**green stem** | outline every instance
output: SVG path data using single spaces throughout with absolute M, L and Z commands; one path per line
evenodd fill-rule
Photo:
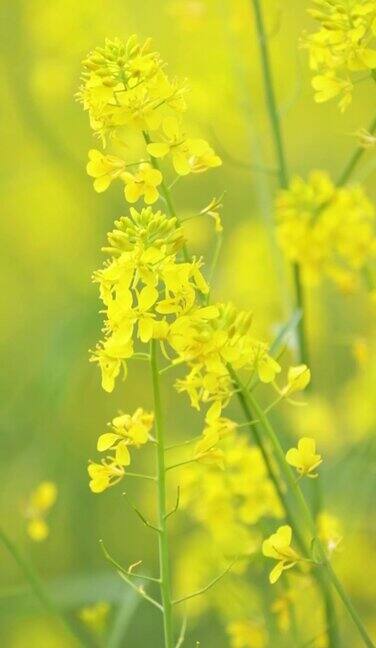
M 369 648 L 375 648 L 375 644 L 373 643 L 366 630 L 352 602 L 343 587 L 332 567 L 329 561 L 327 561 L 326 565 L 329 575 L 331 581 L 344 605 L 347 609 L 354 623 L 357 627 L 362 638 L 365 644 Z
M 357 627 L 365 643 L 368 648 L 375 648 L 351 601 L 345 592 L 329 561 L 326 557 L 324 549 L 320 540 L 317 536 L 316 526 L 309 508 L 298 483 L 295 478 L 293 473 L 285 459 L 285 455 L 275 432 L 260 406 L 250 393 L 248 397 L 250 403 L 256 414 L 259 418 L 264 431 L 272 446 L 280 469 L 290 490 L 293 494 L 300 511 L 313 538 L 320 555 L 320 560 L 325 568 L 328 576 Z M 328 629 L 332 628 L 332 620 L 329 619 Z M 328 589 L 327 596 L 331 595 Z
M 164 631 L 164 640 L 165 648 L 173 648 L 173 629 L 172 606 L 170 564 L 168 533 L 167 527 L 166 488 L 165 448 L 164 435 L 164 426 L 161 402 L 158 367 L 157 356 L 157 344 L 155 340 L 151 340 L 151 366 L 154 402 L 154 408 L 156 432 L 157 444 L 157 478 L 158 500 L 158 516 L 159 538 L 159 557 L 161 586 L 161 593 L 163 605 Z
M 266 101 L 273 137 L 276 160 L 277 159 L 279 184 L 281 189 L 285 189 L 288 187 L 289 177 L 283 141 L 282 131 L 275 93 L 269 52 L 267 36 L 265 29 L 260 0 L 252 0 L 258 38 L 264 83 Z M 303 308 L 303 291 L 301 283 L 300 270 L 298 264 L 293 264 L 292 267 L 296 307 L 301 309 L 303 314 L 297 329 L 298 334 L 299 362 L 305 362 L 307 365 L 307 346 L 305 336 L 305 326 Z
M 77 637 L 68 620 L 63 613 L 61 613 L 49 596 L 42 582 L 37 574 L 31 564 L 26 561 L 15 545 L 2 529 L 0 529 L 0 539 L 6 548 L 15 560 L 31 587 L 34 593 L 47 613 L 56 618 L 62 623 L 67 631 L 80 645 L 86 646 L 90 645 Z
M 268 451 L 261 432 L 259 426 L 255 425 L 252 429 L 253 434 L 262 454 L 267 469 L 270 477 L 285 513 L 287 520 L 294 531 L 297 542 L 302 552 L 307 555 L 310 549 L 300 529 L 300 517 L 296 515 L 294 510 L 286 494 L 280 484 L 278 472 L 269 457 Z M 340 647 L 339 638 L 339 634 L 335 608 L 332 599 L 328 584 L 323 574 L 317 570 L 314 575 L 323 597 L 326 617 L 328 621 L 328 634 L 332 648 Z M 233 381 L 237 387 L 237 392 L 239 400 L 246 418 L 251 421 L 254 411 L 250 406 L 248 400 L 248 391 L 242 384 L 234 370 L 229 366 L 228 368 Z
M 162 195 L 166 203 L 170 216 L 176 219 L 178 226 L 180 226 L 180 222 L 173 204 L 171 193 L 163 179 L 160 186 Z M 157 159 L 150 156 L 150 162 L 153 167 L 161 172 Z M 190 260 L 189 254 L 186 245 L 184 245 L 182 250 L 183 250 L 184 261 L 187 262 Z M 151 143 L 150 135 L 144 130 L 143 134 L 146 145 Z
M 363 147 L 359 146 L 355 151 L 349 160 L 342 172 L 337 182 L 337 186 L 340 187 L 346 184 L 349 180 L 353 172 L 360 160 L 364 154 L 366 149 Z M 368 132 L 372 135 L 376 130 L 376 116 L 371 123 L 369 127 Z

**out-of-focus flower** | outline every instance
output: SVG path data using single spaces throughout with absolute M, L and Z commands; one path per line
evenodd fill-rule
M 288 259 L 301 267 L 303 283 L 316 285 L 325 274 L 344 292 L 351 292 L 356 285 L 357 275 L 374 257 L 376 252 L 375 221 L 375 210 L 360 186 L 344 187 L 336 188 L 325 172 L 315 171 L 310 174 L 307 182 L 299 177 L 294 177 L 287 190 L 280 191 L 276 200 L 277 234 L 279 242 Z
M 352 80 L 357 81 L 356 73 L 365 70 L 370 72 L 376 68 L 376 52 L 374 40 L 376 33 L 375 21 L 376 15 L 376 5 L 374 0 L 349 0 L 345 3 L 341 0 L 312 0 L 311 7 L 308 11 L 313 18 L 320 24 L 317 31 L 305 37 L 303 46 L 309 50 L 310 66 L 315 74 L 312 80 L 312 85 L 316 92 L 315 97 L 316 102 L 323 102 L 338 96 L 340 110 L 344 111 L 351 101 L 353 88 Z
M 104 632 L 110 611 L 110 606 L 106 601 L 102 601 L 91 605 L 85 606 L 80 609 L 78 613 L 78 617 L 92 632 L 100 634 Z
M 50 481 L 45 481 L 40 483 L 36 489 L 32 492 L 26 508 L 25 514 L 28 521 L 27 528 L 27 532 L 30 538 L 35 541 L 38 542 L 45 540 L 49 534 L 49 527 L 46 521 L 46 517 L 52 507 L 55 503 L 57 498 L 57 488 L 55 483 Z
M 329 554 L 333 553 L 338 547 L 342 539 L 342 529 L 340 520 L 335 516 L 323 510 L 318 517 L 317 523 L 319 536 L 326 548 Z
M 376 136 L 368 132 L 365 128 L 360 128 L 355 134 L 355 135 L 360 146 L 366 149 L 370 149 L 375 147 L 376 145 Z
M 227 632 L 230 638 L 230 644 L 231 648 L 264 648 L 267 644 L 268 637 L 265 628 L 259 623 L 245 620 L 231 622 L 227 627 Z

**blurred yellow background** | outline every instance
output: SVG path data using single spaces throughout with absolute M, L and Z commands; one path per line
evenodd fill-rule
M 145 408 L 151 405 L 142 367 L 133 369 L 132 379 L 109 396 L 100 389 L 99 373 L 88 362 L 88 348 L 95 344 L 100 329 L 99 304 L 90 273 L 102 263 L 101 247 L 114 220 L 128 209 L 116 188 L 97 196 L 85 171 L 88 150 L 93 144 L 86 116 L 73 98 L 78 87 L 81 59 L 106 37 L 151 36 L 172 74 L 188 79 L 190 90 L 187 119 L 192 135 L 203 134 L 223 158 L 222 168 L 176 186 L 176 202 L 180 213 L 203 207 L 214 196 L 226 191 L 224 213 L 225 237 L 215 284 L 216 295 L 252 309 L 257 333 L 269 340 L 289 314 L 289 277 L 274 241 L 272 203 L 277 179 L 261 169 L 274 167 L 272 143 L 266 113 L 254 23 L 249 0 L 38 0 L 2 0 L 0 11 L 0 46 L 2 126 L 1 187 L 1 301 L 1 467 L 0 524 L 30 559 L 57 599 L 73 613 L 87 603 L 104 600 L 111 604 L 110 624 L 121 606 L 129 616 L 125 646 L 158 646 L 159 617 L 136 602 L 104 561 L 97 540 L 104 537 L 124 565 L 142 558 L 151 570 L 155 553 L 154 540 L 118 495 L 111 491 L 99 498 L 88 491 L 86 460 L 94 453 L 97 436 L 125 400 L 134 409 L 142 395 Z M 291 434 L 314 434 L 326 460 L 322 468 L 325 504 L 342 522 L 344 539 L 337 565 L 369 628 L 376 627 L 371 605 L 376 593 L 374 503 L 376 445 L 374 438 L 376 417 L 373 398 L 376 358 L 374 308 L 366 292 L 342 297 L 326 283 L 308 293 L 308 315 L 314 389 L 310 409 L 282 411 L 279 424 Z M 302 175 L 321 167 L 337 178 L 355 145 L 354 132 L 372 121 L 372 81 L 358 87 L 351 109 L 341 116 L 335 103 L 314 104 L 305 50 L 299 49 L 299 38 L 311 25 L 305 0 L 264 2 L 290 172 Z M 10 555 L 1 546 L 0 635 L 4 648 L 70 646 L 56 622 L 44 618 Z M 24 507 L 31 491 L 44 479 L 56 482 L 59 496 L 50 517 L 51 534 L 44 543 L 34 545 L 25 533 Z M 199 639 L 203 648 L 228 646 L 220 617 L 209 610 L 191 626 L 187 646 Z M 165 399 L 168 419 L 183 438 L 191 422 L 177 395 L 166 389 Z M 210 225 L 200 222 L 188 229 L 196 254 L 212 254 L 214 242 Z M 371 199 L 375 200 L 375 158 L 368 152 L 354 177 L 364 182 Z M 352 648 L 361 646 L 341 608 L 341 618 Z M 184 526 L 174 535 L 174 555 L 189 532 Z M 128 489 L 137 498 L 137 484 Z

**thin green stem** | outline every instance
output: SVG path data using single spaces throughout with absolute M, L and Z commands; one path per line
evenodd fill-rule
M 254 427 L 250 426 L 256 442 L 260 449 L 268 472 L 286 516 L 287 520 L 294 531 L 297 542 L 304 555 L 309 554 L 310 548 L 300 527 L 302 520 L 291 505 L 287 494 L 281 484 L 278 469 L 269 457 L 269 452 L 261 431 L 260 424 L 260 419 Z M 328 584 L 323 574 L 318 569 L 313 574 L 322 593 L 329 630 L 330 644 L 333 648 L 340 647 L 337 622 L 335 610 Z M 254 411 L 249 402 L 249 393 L 247 389 L 241 382 L 234 370 L 229 366 L 228 368 L 234 383 L 238 387 L 237 391 L 239 400 L 246 418 L 253 423 L 252 416 Z
M 131 477 L 144 479 L 149 480 L 156 481 L 156 477 L 140 473 L 132 472 L 127 471 L 125 474 L 127 477 Z
M 266 99 L 270 122 L 272 127 L 275 151 L 276 158 L 278 166 L 278 173 L 280 186 L 285 189 L 288 185 L 288 174 L 283 142 L 282 132 L 275 94 L 269 52 L 267 35 L 265 29 L 260 0 L 252 0 L 258 37 Z
M 349 180 L 359 162 L 363 156 L 366 149 L 360 146 L 356 148 L 356 149 L 346 165 L 343 170 L 337 182 L 337 186 L 340 187 L 346 184 Z M 369 127 L 368 131 L 371 135 L 375 133 L 376 129 L 376 116 L 371 123 Z
M 290 491 L 293 495 L 307 526 L 307 527 L 313 538 L 320 555 L 320 560 L 326 569 L 326 573 L 336 590 L 363 638 L 365 645 L 369 648 L 375 648 L 353 605 L 342 586 L 331 565 L 327 558 L 321 542 L 317 535 L 316 526 L 310 510 L 301 489 L 299 484 L 295 479 L 292 471 L 286 461 L 284 452 L 280 444 L 277 436 L 267 417 L 252 395 L 250 393 L 248 397 L 251 405 L 259 418 L 264 431 L 273 448 L 280 469 L 284 477 Z M 330 597 L 330 592 L 328 588 L 326 595 Z M 329 629 L 333 623 L 329 623 Z
M 24 575 L 31 587 L 34 593 L 47 613 L 56 618 L 61 622 L 69 634 L 82 646 L 88 646 L 89 644 L 81 638 L 79 638 L 66 617 L 58 608 L 50 597 L 38 575 L 31 564 L 25 560 L 14 543 L 2 529 L 0 529 L 0 540 L 12 556 Z
M 329 561 L 327 561 L 326 565 L 329 575 L 331 581 L 343 603 L 350 615 L 354 623 L 357 627 L 362 638 L 365 644 L 369 648 L 375 648 L 375 644 L 373 643 L 366 630 L 352 602 L 343 587 L 341 583 L 333 569 Z
M 158 500 L 158 526 L 160 530 L 158 537 L 159 539 L 159 558 L 161 585 L 160 584 L 163 606 L 164 630 L 164 640 L 165 648 L 173 648 L 173 629 L 170 562 L 167 521 L 166 492 L 165 445 L 164 434 L 164 425 L 160 392 L 159 377 L 157 355 L 157 344 L 155 340 L 151 340 L 151 367 L 154 401 L 154 408 L 156 432 L 157 444 L 157 478 Z
M 260 0 L 251 0 L 253 6 L 259 45 L 266 101 L 273 137 L 276 161 L 277 159 L 279 184 L 281 189 L 285 189 L 288 187 L 289 177 L 284 147 L 281 123 L 276 100 L 268 43 Z M 298 337 L 298 361 L 307 363 L 307 346 L 305 334 L 305 326 L 303 308 L 303 291 L 301 282 L 300 269 L 298 264 L 293 264 L 292 267 L 296 307 L 302 310 L 303 314 L 297 329 Z
M 220 254 L 222 246 L 222 237 L 220 234 L 217 238 L 216 245 L 214 251 L 211 267 L 209 273 L 208 280 L 209 290 L 205 298 L 205 304 L 208 304 L 210 299 L 211 284 L 214 277 Z
M 166 203 L 169 213 L 171 217 L 176 218 L 177 224 L 180 225 L 180 222 L 175 209 L 173 203 L 171 195 L 169 188 L 163 180 L 160 186 L 162 195 Z M 160 167 L 157 159 L 150 156 L 150 162 L 152 166 L 156 169 L 160 171 Z M 184 259 L 187 263 L 189 260 L 189 254 L 186 245 L 184 245 L 182 250 L 183 252 Z M 149 134 L 144 130 L 143 134 L 146 145 L 152 142 L 151 141 Z

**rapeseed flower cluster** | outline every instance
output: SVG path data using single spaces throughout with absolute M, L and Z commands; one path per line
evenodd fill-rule
M 372 0 L 313 0 L 309 13 L 319 24 L 318 30 L 304 38 L 304 45 L 309 51 L 310 66 L 314 73 L 312 84 L 315 91 L 315 100 L 320 103 L 339 96 L 339 109 L 343 112 L 352 100 L 353 86 L 360 78 L 357 73 L 367 71 L 370 77 L 372 72 L 376 67 L 376 2 Z
M 375 209 L 359 185 L 348 187 L 335 187 L 328 174 L 321 171 L 312 171 L 306 181 L 297 176 L 293 178 L 288 188 L 279 192 L 276 201 L 277 234 L 279 242 L 288 259 L 301 267 L 303 282 L 310 285 L 318 283 L 323 276 L 327 276 L 344 292 L 352 292 L 357 285 L 358 274 L 374 256 L 376 251 L 375 222 Z
M 168 77 L 166 67 L 158 53 L 152 51 L 150 38 L 141 45 L 134 34 L 124 44 L 120 39 L 106 40 L 104 47 L 98 47 L 91 52 L 83 63 L 82 83 L 78 96 L 89 116 L 91 127 L 104 146 L 111 144 L 122 148 L 126 154 L 105 154 L 96 149 L 90 150 L 87 171 L 94 180 L 94 187 L 97 192 L 104 192 L 115 179 L 123 181 L 125 200 L 130 203 L 136 203 L 141 198 L 149 206 L 158 200 L 163 183 L 163 176 L 155 161 L 164 158 L 170 158 L 174 170 L 178 176 L 203 172 L 210 168 L 220 166 L 221 160 L 205 140 L 187 136 L 181 122 L 181 115 L 185 112 L 187 87 L 185 83 Z M 130 146 L 129 140 L 138 136 L 137 146 Z M 139 156 L 140 146 L 144 150 L 141 159 L 135 161 L 135 156 Z
M 111 392 L 121 371 L 126 375 L 127 361 L 139 353 L 138 347 L 158 339 L 166 357 L 175 365 L 185 364 L 189 372 L 176 382 L 177 391 L 188 393 L 192 407 L 199 409 L 202 403 L 209 405 L 203 434 L 194 451 L 194 458 L 199 462 L 224 467 L 224 452 L 216 446 L 234 425 L 221 416 L 233 393 L 233 386 L 227 365 L 256 375 L 262 383 L 273 383 L 282 369 L 269 353 L 268 345 L 253 336 L 251 312 L 239 311 L 232 303 L 208 304 L 209 287 L 202 273 L 203 260 L 194 257 L 188 261 L 184 252 L 185 240 L 183 230 L 176 217 L 147 206 L 137 210 L 131 206 L 129 214 L 116 221 L 114 230 L 108 234 L 108 245 L 102 249 L 111 257 L 94 275 L 104 307 L 104 336 L 90 357 L 101 369 L 103 390 Z M 117 177 L 123 180 L 126 200 L 132 203 L 143 197 L 146 204 L 158 201 L 163 175 L 152 161 L 170 155 L 175 172 L 183 176 L 219 165 L 220 161 L 206 142 L 189 138 L 182 131 L 175 114 L 185 109 L 183 86 L 168 80 L 159 56 L 149 51 L 150 43 L 140 46 L 134 36 L 123 47 L 119 41 L 106 41 L 105 47 L 94 50 L 84 62 L 84 74 L 80 97 L 89 113 L 93 130 L 101 135 L 103 143 L 120 138 L 122 129 L 138 130 L 150 162 L 141 162 L 136 173 L 126 172 L 127 162 L 119 157 L 92 150 L 89 154 L 88 172 L 93 178 L 96 191 L 104 191 Z M 117 443 L 114 456 L 104 458 L 101 464 L 90 464 L 91 488 L 98 493 L 121 479 L 130 460 L 127 441 Z M 212 215 L 218 233 L 222 228 L 218 212 L 220 200 L 214 199 L 199 213 Z M 304 387 L 305 379 L 295 374 L 289 377 L 285 395 Z M 110 434 L 98 446 L 98 450 L 104 449 Z

